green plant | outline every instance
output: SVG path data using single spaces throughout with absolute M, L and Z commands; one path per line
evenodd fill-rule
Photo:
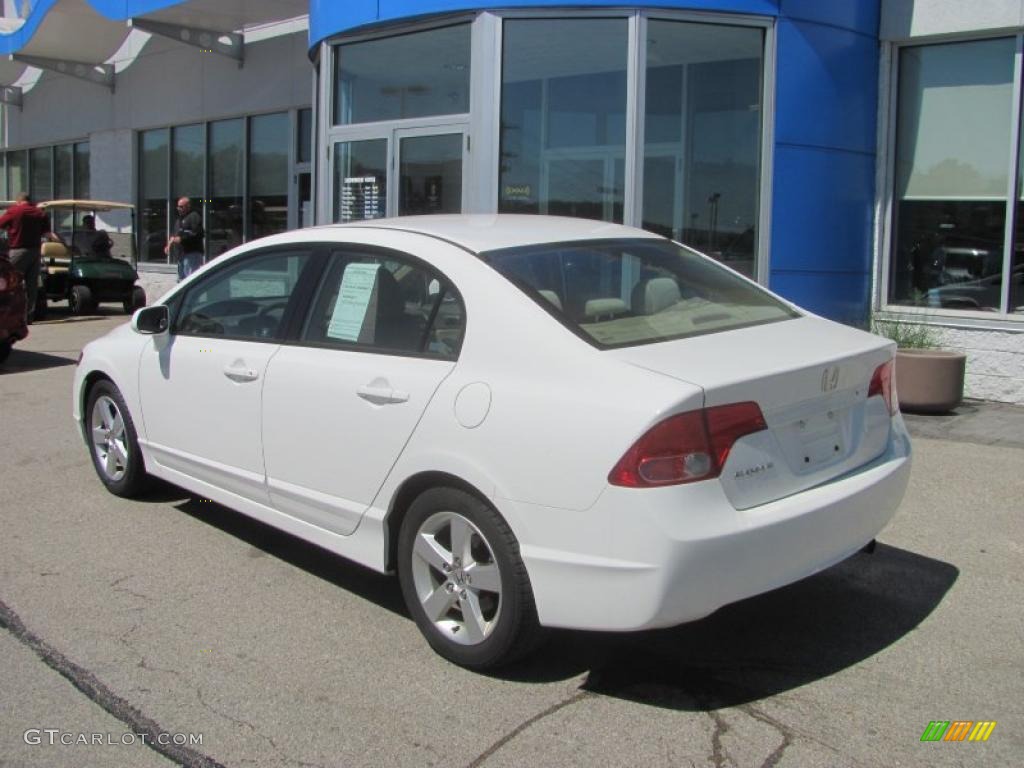
M 934 348 L 940 346 L 940 337 L 935 328 L 924 324 L 893 319 L 881 319 L 873 316 L 871 326 L 872 332 L 896 342 L 898 348 L 905 349 L 919 349 Z

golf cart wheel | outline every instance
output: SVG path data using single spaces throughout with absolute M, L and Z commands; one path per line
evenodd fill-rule
M 36 297 L 36 301 L 33 313 L 33 320 L 40 320 L 45 319 L 48 311 L 47 297 L 44 289 L 41 286 Z
M 135 286 L 132 290 L 131 296 L 125 299 L 123 303 L 124 312 L 129 315 L 134 313 L 136 310 L 146 306 L 146 295 L 144 289 L 140 286 Z
M 69 305 L 72 313 L 76 315 L 84 314 L 92 311 L 95 305 L 93 300 L 92 293 L 88 286 L 82 285 L 76 285 L 72 287 L 69 298 Z

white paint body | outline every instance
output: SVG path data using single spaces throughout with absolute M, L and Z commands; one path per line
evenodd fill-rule
M 654 238 L 650 233 L 596 222 L 542 217 L 460 216 L 426 217 L 309 229 L 249 243 L 192 275 L 165 302 L 221 263 L 276 244 L 360 243 L 402 251 L 430 263 L 457 287 L 465 303 L 466 330 L 458 362 L 273 343 L 140 335 L 125 325 L 87 346 L 75 377 L 74 416 L 81 423 L 86 380 L 100 374 L 117 384 L 133 417 L 148 472 L 379 571 L 388 569 L 388 519 L 403 484 L 424 472 L 445 473 L 475 488 L 506 519 L 519 542 L 542 625 L 606 630 L 632 630 L 672 625 L 709 614 L 725 604 L 801 579 L 846 558 L 872 540 L 892 518 L 903 496 L 910 470 L 910 443 L 900 415 L 891 417 L 881 397 L 867 397 L 872 372 L 894 354 L 888 341 L 808 314 L 772 324 L 641 346 L 601 350 L 580 339 L 473 253 L 516 245 L 609 238 Z M 769 428 L 738 440 L 719 478 L 669 487 L 634 489 L 609 485 L 608 472 L 641 435 L 668 415 L 748 399 L 759 403 Z M 370 383 L 408 396 L 396 403 L 373 404 L 356 393 Z M 801 466 L 801 458 L 825 438 L 836 453 Z M 825 393 L 822 369 L 837 366 L 840 374 Z M 226 368 L 253 375 L 242 383 L 227 377 Z

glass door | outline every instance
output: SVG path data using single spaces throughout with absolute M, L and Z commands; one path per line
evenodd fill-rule
M 460 213 L 462 209 L 468 125 L 450 125 L 377 130 L 373 134 L 333 142 L 333 160 L 332 179 L 333 221 L 341 223 L 390 216 L 441 213 Z
M 445 213 L 460 213 L 462 209 L 462 198 L 465 143 L 465 130 L 460 128 L 457 132 L 440 132 L 436 129 L 396 130 L 398 181 L 396 188 L 396 211 L 398 215 L 411 215 Z

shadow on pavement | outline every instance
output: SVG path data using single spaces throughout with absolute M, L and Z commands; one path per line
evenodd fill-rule
M 19 349 L 16 345 L 11 351 L 8 359 L 0 367 L 0 375 L 19 373 L 48 369 L 71 365 L 76 365 L 76 358 L 70 358 L 49 354 Z
M 187 499 L 174 507 L 195 518 L 244 541 L 255 548 L 249 553 L 251 557 L 273 556 L 337 586 L 375 603 L 388 610 L 408 618 L 397 579 L 390 576 L 383 575 L 338 556 L 296 537 L 229 509 L 215 502 L 180 491 Z
M 726 607 L 705 619 L 668 629 L 635 633 L 552 631 L 548 642 L 531 657 L 491 674 L 498 679 L 526 682 L 553 682 L 587 673 L 582 690 L 660 707 L 691 711 L 704 711 L 747 704 L 825 678 L 866 660 L 902 639 L 934 612 L 960 574 L 954 565 L 880 543 L 873 555 L 861 554 L 800 582 Z M 175 506 L 182 511 L 254 546 L 252 557 L 274 556 L 408 619 L 397 578 L 381 575 L 208 500 L 191 497 Z
M 69 307 L 65 305 L 59 306 L 49 306 L 45 317 L 37 320 L 32 324 L 41 326 L 68 323 L 87 322 L 101 320 L 111 317 L 123 317 L 126 321 L 130 319 L 130 315 L 125 314 L 120 306 L 115 304 L 98 306 L 94 311 L 88 314 L 78 315 L 72 314 Z

